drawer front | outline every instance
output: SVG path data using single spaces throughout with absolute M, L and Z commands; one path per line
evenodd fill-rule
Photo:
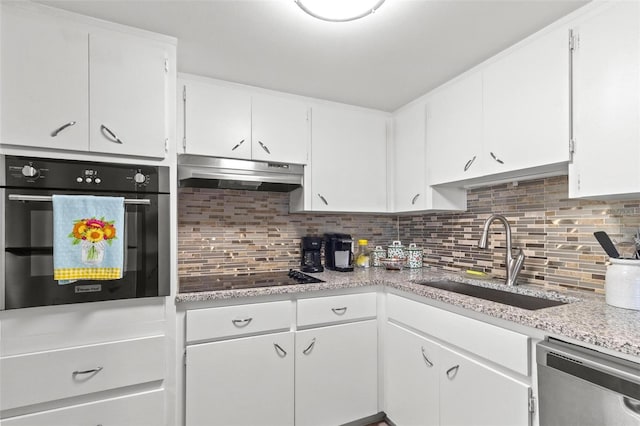
M 529 337 L 525 335 L 499 327 L 398 296 L 389 293 L 387 300 L 387 315 L 391 319 L 409 326 L 417 330 L 504 366 L 514 371 L 525 375 L 529 375 Z
M 357 294 L 298 300 L 297 311 L 297 322 L 298 326 L 307 326 L 326 323 L 331 323 L 356 320 L 376 317 L 377 299 L 376 293 L 366 293 L 362 294 Z
M 164 376 L 165 364 L 166 341 L 164 335 L 151 337 L 62 349 L 0 358 L 1 367 L 0 372 L 0 408 L 4 410 L 34 404 L 142 383 L 162 380 Z
M 289 330 L 291 326 L 292 316 L 292 301 L 282 301 L 213 308 L 188 310 L 186 314 L 186 339 L 187 343 L 212 339 L 244 335 L 268 331 Z
M 10 418 L 2 420 L 2 426 L 80 426 L 93 425 L 126 426 L 156 426 L 164 424 L 164 392 L 162 388 L 157 390 L 87 403 Z

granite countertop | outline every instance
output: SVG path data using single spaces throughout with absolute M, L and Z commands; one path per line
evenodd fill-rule
M 419 284 L 420 281 L 435 281 L 445 279 L 470 283 L 482 286 L 505 289 L 501 281 L 474 278 L 470 275 L 452 273 L 430 268 L 408 269 L 401 271 L 389 271 L 379 268 L 370 268 L 347 273 L 328 271 L 312 275 L 326 281 L 322 283 L 211 291 L 206 291 L 206 287 L 199 289 L 204 291 L 179 293 L 176 298 L 176 303 L 231 299 L 257 296 L 295 294 L 327 290 L 353 288 L 379 285 L 431 299 L 554 334 L 567 337 L 596 346 L 635 356 L 640 356 L 640 311 L 628 310 L 607 305 L 603 295 L 579 291 L 556 291 L 533 285 L 523 285 L 506 289 L 521 294 L 537 295 L 568 302 L 568 304 L 532 311 L 450 292 Z

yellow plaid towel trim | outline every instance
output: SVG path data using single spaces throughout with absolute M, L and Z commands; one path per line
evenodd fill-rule
M 54 280 L 75 280 L 79 279 L 102 280 L 110 280 L 122 278 L 121 268 L 63 268 L 54 270 Z

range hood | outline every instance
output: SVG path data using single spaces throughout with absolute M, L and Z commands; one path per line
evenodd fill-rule
M 300 165 L 220 158 L 183 154 L 178 156 L 178 178 L 180 187 L 193 187 L 265 191 L 284 192 L 289 192 L 302 186 L 304 167 Z

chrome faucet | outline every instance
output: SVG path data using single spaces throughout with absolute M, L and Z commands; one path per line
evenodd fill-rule
M 490 225 L 496 220 L 502 222 L 506 231 L 506 257 L 505 261 L 506 271 L 506 284 L 511 286 L 516 285 L 516 281 L 519 273 L 524 263 L 525 256 L 521 248 L 519 249 L 516 258 L 513 258 L 512 253 L 511 230 L 510 226 L 507 220 L 503 215 L 497 214 L 493 214 L 485 221 L 482 235 L 480 240 L 478 243 L 478 247 L 486 250 L 488 242 Z

